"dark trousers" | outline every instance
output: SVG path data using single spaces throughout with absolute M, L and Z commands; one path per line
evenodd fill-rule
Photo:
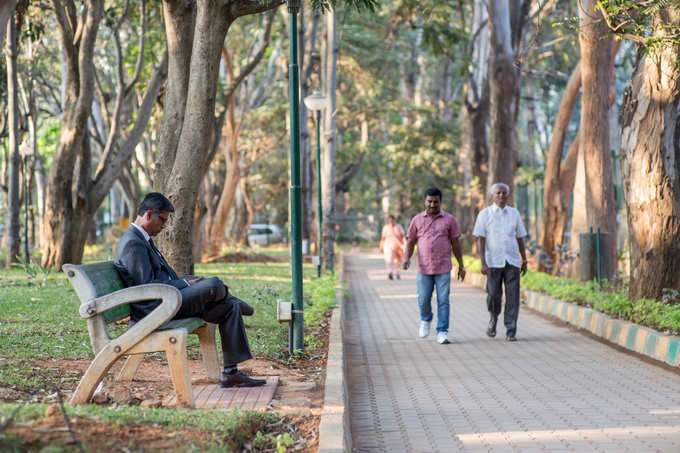
M 196 284 L 181 290 L 182 298 L 181 306 L 175 318 L 179 319 L 191 317 L 198 317 L 207 322 L 218 324 L 223 353 L 225 368 L 252 358 L 245 327 L 238 299 L 228 294 L 226 286 L 216 276 L 201 281 Z
M 515 336 L 517 327 L 517 322 L 519 311 L 519 294 L 520 268 L 511 265 L 506 262 L 505 268 L 489 268 L 489 272 L 487 275 L 487 308 L 493 318 L 496 319 L 500 313 L 502 304 L 502 297 L 503 293 L 502 286 L 504 283 L 506 300 L 504 312 L 504 324 L 506 328 L 506 332 L 508 336 Z

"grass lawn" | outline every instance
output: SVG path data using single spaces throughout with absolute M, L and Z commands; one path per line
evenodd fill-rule
M 92 354 L 86 324 L 78 315 L 79 301 L 64 274 L 31 268 L 27 271 L 20 269 L 0 270 L 3 288 L 0 292 L 0 451 L 24 451 L 24 441 L 28 436 L 21 427 L 44 423 L 46 403 L 53 402 L 58 388 L 72 388 L 79 379 L 79 373 L 55 372 L 53 368 L 40 365 L 53 360 L 92 359 Z M 291 417 L 277 414 L 241 411 L 190 411 L 170 408 L 114 407 L 87 405 L 77 407 L 65 406 L 67 413 L 82 420 L 79 426 L 84 423 L 103 424 L 110 427 L 144 424 L 163 427 L 163 435 L 174 437 L 178 449 L 216 450 L 233 449 L 237 451 L 245 445 L 258 445 L 257 450 L 284 448 L 286 443 L 296 442 L 296 429 Z M 248 302 L 255 308 L 255 314 L 245 320 L 253 355 L 289 366 L 295 366 L 296 359 L 288 356 L 288 325 L 276 322 L 277 299 L 290 300 L 291 292 L 290 265 L 288 261 L 197 264 L 196 275 L 220 277 L 228 286 L 231 293 Z M 306 350 L 314 350 L 323 345 L 316 333 L 328 309 L 333 306 L 337 279 L 334 275 L 316 279 L 316 266 L 304 265 L 305 339 Z M 200 358 L 197 338 L 191 335 L 189 351 L 190 358 Z M 66 441 L 63 446 L 51 451 L 79 451 Z M 14 428 L 1 429 L 12 415 Z M 126 451 L 125 438 L 118 436 L 123 449 L 111 451 Z M 275 250 L 273 255 L 287 256 L 285 251 Z M 133 451 L 147 451 L 138 445 Z M 257 253 L 267 253 L 266 249 L 259 249 Z M 86 435 L 82 445 L 88 443 Z

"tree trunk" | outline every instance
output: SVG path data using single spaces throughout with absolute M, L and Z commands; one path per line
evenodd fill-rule
M 550 261 L 554 262 L 556 246 L 563 243 L 564 228 L 559 228 L 561 221 L 568 210 L 569 200 L 560 189 L 562 156 L 567 129 L 570 122 L 574 107 L 579 97 L 581 84 L 581 63 L 579 62 L 573 70 L 571 74 L 562 97 L 553 129 L 551 141 L 548 150 L 544 178 L 544 198 L 543 227 L 542 236 L 540 242 L 544 253 L 546 253 Z M 545 262 L 539 261 L 539 270 L 546 271 L 547 267 Z
M 162 121 L 159 154 L 155 167 L 154 189 L 163 193 L 173 202 L 175 209 L 172 223 L 158 240 L 169 263 L 181 274 L 193 274 L 193 243 L 194 213 L 199 187 L 210 163 L 211 137 L 213 126 L 217 84 L 222 46 L 231 23 L 240 16 L 262 12 L 279 6 L 277 2 L 261 2 L 246 0 L 197 0 L 195 10 L 184 7 L 184 2 L 165 0 L 166 33 L 170 52 L 168 95 L 167 107 L 171 99 L 175 100 L 176 110 L 165 114 Z
M 221 145 L 224 149 L 224 155 L 226 163 L 226 176 L 218 205 L 211 225 L 210 238 L 210 245 L 211 251 L 214 255 L 219 249 L 220 243 L 224 237 L 228 217 L 234 203 L 234 196 L 239 183 L 240 177 L 239 153 L 237 147 L 237 142 L 239 133 L 234 116 L 234 110 L 235 96 L 232 96 L 230 104 L 228 108 L 228 121 L 223 127 L 229 131 L 222 134 L 222 138 L 227 140 Z
M 491 48 L 489 66 L 491 139 L 489 155 L 489 164 L 487 186 L 497 182 L 502 182 L 508 185 L 513 193 L 518 157 L 517 118 L 520 89 L 520 62 L 515 56 L 520 42 L 527 10 L 526 3 L 521 0 L 491 0 L 488 5 Z
M 631 267 L 630 286 L 630 297 L 634 299 L 644 297 L 660 299 L 664 288 L 680 289 L 680 222 L 680 119 L 680 46 L 676 43 L 663 45 L 652 52 L 639 51 L 634 74 L 624 96 L 621 119 L 621 143 L 622 171 L 627 204 Z M 657 14 L 654 20 L 653 36 L 661 37 L 680 26 L 680 12 L 669 4 Z
M 163 0 L 163 7 L 166 37 L 169 56 L 168 65 L 168 75 L 163 113 L 159 129 L 158 153 L 154 164 L 153 185 L 156 190 L 163 191 L 166 186 L 176 158 L 177 148 L 182 130 L 187 103 L 187 99 L 194 32 L 196 24 L 196 2 L 192 1 L 168 0 Z
M 475 0 L 474 6 L 472 28 L 472 59 L 470 73 L 464 87 L 464 102 L 462 110 L 462 139 L 460 156 L 462 169 L 463 191 L 460 221 L 461 225 L 461 231 L 465 234 L 469 234 L 478 211 L 485 200 L 488 163 L 487 135 L 486 130 L 488 118 L 489 100 L 487 75 L 490 45 L 489 41 L 488 16 L 485 4 L 480 0 Z
M 167 70 L 167 53 L 153 73 L 127 137 L 121 138 L 120 103 L 116 106 L 105 149 L 96 170 L 92 173 L 92 160 L 87 127 L 92 112 L 95 72 L 93 58 L 97 29 L 103 14 L 103 0 L 89 0 L 84 22 L 78 23 L 73 3 L 69 0 L 53 0 L 53 6 L 63 41 L 62 45 L 65 65 L 64 90 L 64 109 L 56 152 L 50 170 L 47 187 L 43 225 L 43 254 L 42 265 L 60 269 L 65 262 L 81 262 L 87 229 L 101 203 L 131 158 L 144 132 Z M 123 78 L 123 61 L 119 52 L 118 56 L 118 100 L 122 97 L 121 93 L 130 90 L 136 81 L 136 75 L 128 86 Z M 140 62 L 134 73 L 142 67 Z
M 94 67 L 93 58 L 97 29 L 103 13 L 103 0 L 88 0 L 84 22 L 76 21 L 74 5 L 69 1 L 65 0 L 66 6 L 59 0 L 52 0 L 53 8 L 56 14 L 61 34 L 66 67 L 64 84 L 65 92 L 64 106 L 56 151 L 49 172 L 43 226 L 43 249 L 42 266 L 59 269 L 66 262 L 79 262 L 79 257 L 74 254 L 73 247 L 82 236 L 75 236 L 76 232 L 74 205 L 82 205 L 84 193 L 73 194 L 72 184 L 74 180 L 73 173 L 77 156 L 86 160 L 90 157 L 83 154 L 90 151 L 82 149 L 87 139 L 87 124 L 90 116 L 94 89 Z M 79 39 L 75 41 L 76 33 L 81 31 Z
M 586 172 L 585 199 L 587 218 L 587 226 L 610 234 L 612 238 L 616 238 L 616 220 L 614 199 L 608 122 L 609 114 L 609 93 L 612 83 L 611 66 L 613 38 L 607 36 L 608 31 L 601 24 L 602 16 L 599 10 L 595 10 L 596 0 L 583 0 L 579 10 L 581 25 L 579 37 L 581 51 L 582 103 L 580 130 L 580 148 Z M 616 249 L 609 250 L 611 263 L 616 263 Z M 614 275 L 605 275 L 604 278 L 610 279 Z
M 4 0 L 0 5 L 0 49 L 4 48 L 3 47 L 6 34 L 7 26 L 18 2 L 18 0 Z
M 322 151 L 322 178 L 323 215 L 323 230 L 322 234 L 323 246 L 323 254 L 322 265 L 324 269 L 332 272 L 334 268 L 335 214 L 335 187 L 336 171 L 335 162 L 337 139 L 335 123 L 336 107 L 337 69 L 338 50 L 336 20 L 336 10 L 326 12 L 326 41 L 325 64 L 325 91 L 327 98 L 327 107 L 324 111 L 324 121 L 325 141 Z
M 21 140 L 19 128 L 19 107 L 17 75 L 17 58 L 18 48 L 15 15 L 10 17 L 7 26 L 7 54 L 6 58 L 7 68 L 7 83 L 9 142 L 9 163 L 7 235 L 7 268 L 19 259 L 21 241 L 20 236 L 20 212 L 21 208 L 20 189 L 21 157 L 19 147 Z

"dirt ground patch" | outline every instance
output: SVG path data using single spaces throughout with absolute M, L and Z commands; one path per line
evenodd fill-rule
M 316 335 L 324 344 L 317 349 L 307 351 L 305 355 L 284 364 L 259 356 L 238 366 L 242 371 L 252 376 L 279 376 L 279 385 L 267 410 L 287 415 L 287 425 L 292 426 L 294 433 L 295 451 L 314 452 L 318 449 L 318 430 L 323 407 L 325 374 L 328 347 L 329 313 Z M 72 428 L 87 451 L 94 451 L 87 446 L 95 446 L 96 451 L 122 452 L 127 451 L 140 451 L 172 451 L 180 446 L 200 445 L 211 440 L 213 434 L 191 429 L 170 431 L 166 428 L 150 425 L 116 425 L 76 416 L 71 418 Z M 103 386 L 93 399 L 94 403 L 106 406 L 135 406 L 162 407 L 162 402 L 173 390 L 165 357 L 161 354 L 147 355 L 132 383 L 115 382 L 114 377 L 122 366 L 122 361 L 116 363 L 103 382 Z M 5 431 L 13 436 L 22 439 L 21 451 L 30 451 L 46 441 L 61 445 L 73 444 L 70 431 L 58 404 L 52 404 L 47 410 L 44 418 L 30 426 L 12 425 Z M 35 368 L 48 371 L 57 381 L 65 399 L 75 388 L 79 378 L 90 364 L 89 360 L 55 360 L 33 361 Z M 193 383 L 206 382 L 200 360 L 189 360 Z M 23 399 L 17 394 L 13 399 L 8 393 L 0 399 L 7 401 Z M 54 395 L 46 397 L 42 402 L 54 402 Z

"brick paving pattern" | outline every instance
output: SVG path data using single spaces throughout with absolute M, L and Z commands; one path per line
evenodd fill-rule
M 278 376 L 254 376 L 257 378 L 263 378 L 267 381 L 265 385 L 257 387 L 229 388 L 223 388 L 218 384 L 193 384 L 192 388 L 194 399 L 194 405 L 196 409 L 231 409 L 236 408 L 246 410 L 265 410 L 272 399 L 279 382 Z M 170 406 L 176 404 L 176 396 L 172 394 L 163 404 Z
M 523 308 L 518 321 L 517 343 L 506 342 L 501 318 L 496 339 L 486 338 L 485 331 L 488 319 L 484 291 L 457 284 L 452 285 L 450 345 L 438 345 L 435 340 L 436 310 L 429 339 L 418 339 L 419 316 L 417 307 L 416 270 L 402 271 L 402 280 L 388 281 L 381 256 L 363 254 L 347 256 L 344 272 L 349 291 L 343 328 L 348 380 L 352 446 L 353 452 L 604 452 L 680 452 L 680 373 L 651 364 L 595 340 L 573 329 L 539 316 Z

